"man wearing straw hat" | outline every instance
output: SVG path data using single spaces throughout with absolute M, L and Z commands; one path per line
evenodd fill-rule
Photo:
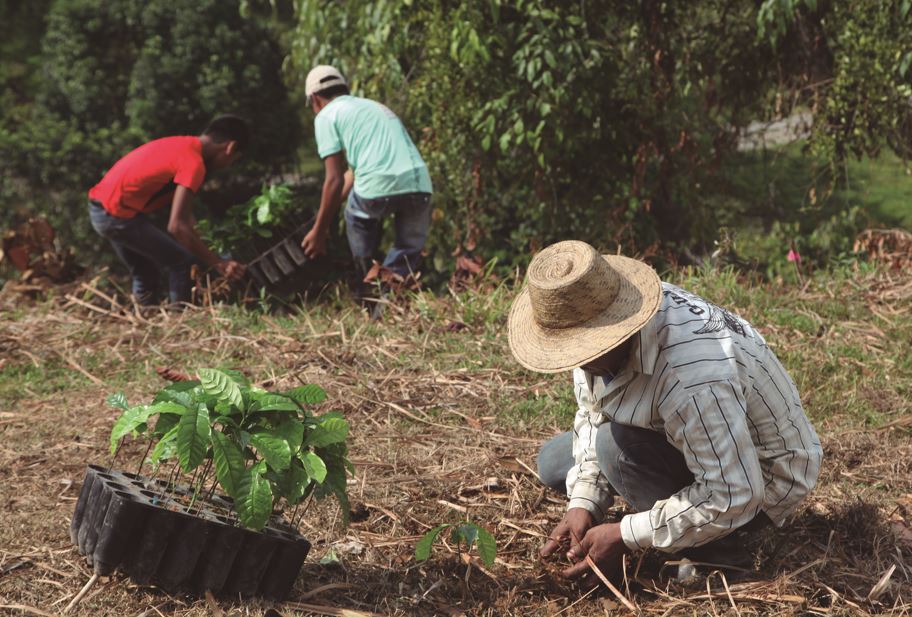
M 601 255 L 585 242 L 565 241 L 546 248 L 531 261 L 525 288 L 513 303 L 508 324 L 510 349 L 520 364 L 533 371 L 551 373 L 572 370 L 578 408 L 573 429 L 544 444 L 538 458 L 539 475 L 546 485 L 569 494 L 568 511 L 540 552 L 544 558 L 561 549 L 572 563 L 563 575 L 594 582 L 590 560 L 607 577 L 619 572 L 623 554 L 649 548 L 679 553 L 694 562 L 741 571 L 750 568 L 753 560 L 732 532 L 755 531 L 771 522 L 780 527 L 815 485 L 823 456 L 818 437 L 803 411 L 794 383 L 758 331 L 742 318 L 695 295 L 661 281 L 648 264 L 618 255 Z M 616 494 L 635 510 L 617 522 L 603 522 Z

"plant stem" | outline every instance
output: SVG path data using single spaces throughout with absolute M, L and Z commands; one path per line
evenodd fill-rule
M 200 475 L 200 479 L 199 483 L 196 483 L 196 472 L 191 482 L 191 486 L 193 489 L 193 494 L 189 505 L 187 506 L 186 511 L 189 513 L 192 509 L 197 499 L 207 476 L 212 463 L 212 459 L 209 459 L 206 464 L 202 469 L 202 473 Z
M 152 440 L 150 439 L 145 452 L 139 462 L 139 464 L 135 472 L 136 475 L 139 475 L 142 468 L 150 450 L 152 446 Z

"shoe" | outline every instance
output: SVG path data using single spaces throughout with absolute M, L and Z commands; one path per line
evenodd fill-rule
M 719 571 L 723 573 L 728 581 L 744 578 L 748 574 L 753 571 L 754 556 L 744 547 L 743 540 L 738 533 L 734 533 L 701 546 L 685 549 L 679 552 L 683 557 L 679 563 L 676 578 L 680 583 L 687 584 L 702 580 L 713 571 Z

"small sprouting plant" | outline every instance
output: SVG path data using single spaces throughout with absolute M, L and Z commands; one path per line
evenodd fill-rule
M 299 213 L 300 205 L 295 202 L 293 189 L 286 184 L 263 185 L 260 194 L 241 204 L 237 204 L 228 209 L 224 216 L 217 221 L 205 219 L 198 222 L 198 229 L 208 244 L 220 253 L 229 253 L 249 244 L 251 236 L 271 238 L 275 228 L 285 222 L 288 216 Z
M 491 567 L 494 563 L 496 556 L 496 542 L 492 534 L 483 527 L 467 520 L 456 523 L 441 524 L 433 528 L 424 535 L 416 545 L 415 556 L 417 561 L 426 561 L 430 556 L 433 543 L 442 532 L 447 529 L 451 530 L 451 541 L 457 545 L 458 550 L 463 544 L 467 553 L 473 546 L 477 546 L 479 555 L 486 566 Z
M 115 454 L 122 440 L 130 434 L 149 439 L 148 462 L 156 468 L 165 461 L 176 460 L 175 469 L 194 474 L 193 486 L 195 500 L 210 478 L 214 490 L 216 482 L 233 499 L 235 512 L 240 523 L 251 529 L 263 529 L 273 512 L 287 506 L 296 506 L 312 495 L 317 499 L 333 494 L 340 503 L 346 522 L 349 510 L 346 489 L 346 471 L 355 472 L 347 456 L 348 423 L 338 411 L 316 416 L 307 408 L 326 400 L 326 393 L 317 385 L 306 385 L 282 392 L 270 392 L 254 386 L 240 373 L 206 368 L 198 370 L 198 380 L 178 381 L 160 390 L 149 405 L 129 406 L 122 392 L 108 396 L 107 403 L 124 411 L 115 423 L 110 436 L 111 453 Z M 214 479 L 209 475 L 214 466 Z

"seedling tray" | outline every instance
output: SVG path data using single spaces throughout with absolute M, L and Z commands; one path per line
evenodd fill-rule
M 313 225 L 314 219 L 310 219 L 296 228 L 278 242 L 249 262 L 249 271 L 258 284 L 265 287 L 276 287 L 299 274 L 304 270 L 309 260 L 302 249 L 300 244 L 306 234 Z
M 295 531 L 274 519 L 260 533 L 241 527 L 227 515 L 232 505 L 230 498 L 219 495 L 194 503 L 188 514 L 186 505 L 170 497 L 175 494 L 189 497 L 192 492 L 188 487 L 172 487 L 169 492 L 165 482 L 135 474 L 89 465 L 71 523 L 70 537 L 98 575 L 109 575 L 119 569 L 139 584 L 154 584 L 169 592 L 184 590 L 200 594 L 207 590 L 224 595 L 260 595 L 282 601 L 291 590 L 311 546 L 309 542 Z

